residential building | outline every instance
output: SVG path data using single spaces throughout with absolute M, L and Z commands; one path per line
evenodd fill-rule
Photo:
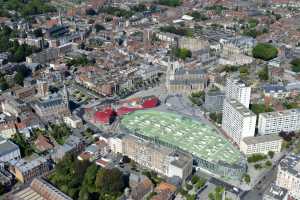
M 0 138 L 0 161 L 1 163 L 5 163 L 10 161 L 13 160 L 19 160 L 21 157 L 20 150 L 18 146 L 12 142 L 1 137 Z
M 246 85 L 243 81 L 229 77 L 227 80 L 225 92 L 226 98 L 230 99 L 234 99 L 238 101 L 242 104 L 247 108 L 249 108 L 251 92 L 251 87 L 247 86 Z
M 170 200 L 174 199 L 175 195 L 177 189 L 176 186 L 165 182 L 161 182 L 154 190 L 156 193 L 151 199 L 152 200 Z
M 281 160 L 278 166 L 278 168 L 276 180 L 276 185 L 280 187 L 284 188 L 288 191 L 289 195 L 295 198 L 296 199 L 300 199 L 300 183 L 299 185 L 300 179 L 300 167 L 299 169 L 300 163 L 300 155 L 293 155 L 293 154 L 287 156 Z
M 241 36 L 239 37 L 235 37 L 223 39 L 220 39 L 220 43 L 222 46 L 222 48 L 224 53 L 229 55 L 236 54 L 242 54 L 251 55 L 253 47 L 255 46 L 256 40 L 251 37 Z
M 49 62 L 58 58 L 59 56 L 59 49 L 57 48 L 49 48 L 37 53 L 35 53 L 27 57 L 26 58 L 26 62 L 29 63 L 38 63 L 45 64 Z
M 41 135 L 40 134 L 34 142 L 34 146 L 35 144 L 36 149 L 42 152 L 47 151 L 54 148 L 54 146 L 49 138 L 45 136 Z
M 198 51 L 202 49 L 206 49 L 209 48 L 209 44 L 208 41 L 200 38 L 183 37 L 180 37 L 178 41 L 178 47 L 181 48 L 185 48 L 190 50 L 191 51 Z
M 129 185 L 131 189 L 130 195 L 130 199 L 135 200 L 139 200 L 143 199 L 153 191 L 153 185 L 151 181 L 147 176 L 135 173 L 131 173 L 129 177 Z
M 73 128 L 81 128 L 83 126 L 83 122 L 82 121 L 80 117 L 79 119 L 79 117 L 75 115 L 70 115 L 72 116 L 68 116 L 64 117 L 64 122 L 69 126 Z
M 170 148 L 156 144 L 150 142 L 136 136 L 131 135 L 127 135 L 122 138 L 123 148 L 123 154 L 127 156 L 132 159 L 139 164 L 166 176 L 171 177 L 176 176 L 184 180 L 191 174 L 192 170 L 192 156 L 188 154 L 178 150 L 174 150 Z
M 263 195 L 263 199 L 261 200 L 288 200 L 288 191 L 285 189 L 278 186 L 273 183 L 267 188 L 267 189 L 264 193 Z
M 259 114 L 258 123 L 258 133 L 262 135 L 271 134 L 277 134 L 282 131 L 289 132 L 300 130 L 300 109 L 290 109 L 288 110 L 278 111 L 262 113 Z
M 116 154 L 119 153 L 123 154 L 121 153 L 123 153 L 122 144 L 122 138 L 120 137 L 112 137 L 108 139 L 108 141 L 111 151 Z
M 13 199 L 22 200 L 27 200 L 29 196 L 31 200 L 32 199 L 36 199 L 53 200 L 72 200 L 72 198 L 68 196 L 42 178 L 36 178 L 31 182 L 30 187 L 26 187 L 26 188 L 18 192 L 13 195 Z
M 80 138 L 76 136 L 72 135 L 70 135 L 66 140 L 64 144 L 57 147 L 51 153 L 51 159 L 55 161 L 56 162 L 60 161 L 66 154 L 72 154 L 76 155 L 83 151 L 85 146 L 85 145 L 84 141 Z
M 205 97 L 204 108 L 209 112 L 221 112 L 223 109 L 223 105 L 225 97 L 225 93 L 221 91 L 209 91 L 205 93 Z
M 15 116 L 17 117 L 23 113 L 30 110 L 30 107 L 24 102 L 18 99 L 16 99 L 11 96 L 5 96 L 5 100 L 1 102 L 2 109 L 3 113 L 7 114 L 9 116 Z
M 107 141 L 100 139 L 98 141 L 90 145 L 85 148 L 84 152 L 77 156 L 78 160 L 88 160 L 92 162 L 93 161 L 105 156 L 109 151 L 109 147 Z
M 268 97 L 276 98 L 280 99 L 288 97 L 290 93 L 285 87 L 286 86 L 281 85 L 271 84 L 267 84 L 262 87 L 263 89 L 264 95 Z
M 257 153 L 262 154 L 266 154 L 270 151 L 277 153 L 281 151 L 282 143 L 283 142 L 282 138 L 277 135 L 262 135 L 264 136 L 249 137 L 243 138 L 243 140 L 241 142 L 240 149 L 243 153 L 247 155 L 250 154 L 255 154 Z
M 24 87 L 16 88 L 14 91 L 14 95 L 19 99 L 25 100 L 24 99 L 33 97 L 35 94 L 35 88 L 32 86 L 26 86 L 28 87 Z
M 232 99 L 225 99 L 224 102 L 222 120 L 222 128 L 231 139 L 238 145 L 240 145 L 243 138 L 248 137 L 254 136 L 255 132 L 256 119 L 256 115 L 246 107 L 242 104 L 236 100 Z
M 10 172 L 15 176 L 17 180 L 21 181 L 22 183 L 27 182 L 38 176 L 43 175 L 49 172 L 51 168 L 50 162 L 44 157 L 36 157 L 38 158 L 34 158 L 31 160 L 27 160 L 23 159 L 15 161 L 16 160 L 10 161 Z
M 17 130 L 16 125 L 17 121 L 16 117 L 12 116 L 4 115 L 6 114 L 2 113 L 0 115 L 0 135 L 4 138 L 8 139 L 13 137 L 16 134 Z

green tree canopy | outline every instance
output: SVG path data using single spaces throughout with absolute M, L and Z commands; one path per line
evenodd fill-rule
M 158 0 L 158 2 L 159 4 L 168 6 L 175 7 L 181 5 L 182 1 L 181 3 L 181 0 Z
M 295 58 L 297 59 L 293 59 L 290 64 L 292 65 L 292 71 L 296 72 L 296 73 L 300 72 L 300 58 Z
M 277 57 L 278 51 L 275 47 L 270 44 L 266 43 L 258 43 L 253 49 L 252 54 L 253 52 L 253 57 L 258 59 L 262 59 L 263 60 L 268 61 L 276 57 Z
M 98 172 L 96 176 L 96 180 L 95 183 L 98 193 L 102 194 L 100 196 L 111 195 L 115 196 L 113 195 L 119 196 L 123 190 L 124 189 L 124 185 L 123 176 L 121 172 L 117 168 L 109 169 L 101 168 Z
M 177 48 L 173 50 L 173 54 L 178 58 L 183 59 L 181 60 L 186 60 L 186 59 L 191 57 L 192 55 L 191 51 L 185 48 Z

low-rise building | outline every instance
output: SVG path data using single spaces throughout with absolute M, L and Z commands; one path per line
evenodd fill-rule
M 12 142 L 1 137 L 0 138 L 0 162 L 3 163 L 9 162 L 13 160 L 19 160 L 21 157 L 20 150 L 18 146 Z
M 285 189 L 288 191 L 289 195 L 296 199 L 300 199 L 300 183 L 299 185 L 300 179 L 300 156 L 299 154 L 297 155 L 289 155 L 280 161 L 278 168 L 276 180 L 276 185 Z
M 133 200 L 137 200 L 144 199 L 144 197 L 145 197 L 153 191 L 153 185 L 150 179 L 146 176 L 134 173 L 131 173 L 129 179 L 129 185 L 131 189 L 130 196 L 131 199 Z
M 288 191 L 285 189 L 278 186 L 274 184 L 271 184 L 267 189 L 263 195 L 263 199 L 261 200 L 288 200 Z
M 225 93 L 221 91 L 209 91 L 205 93 L 205 99 L 204 108 L 209 112 L 221 112 L 223 109 L 223 105 L 225 97 Z
M 10 164 L 10 172 L 15 176 L 17 180 L 21 181 L 22 183 L 27 182 L 38 176 L 43 175 L 49 172 L 51 168 L 50 161 L 43 157 L 38 157 L 31 160 L 27 160 L 23 159 L 15 161 L 11 161 Z
M 240 149 L 243 153 L 247 155 L 250 154 L 255 154 L 257 153 L 266 154 L 270 151 L 272 151 L 276 153 L 281 151 L 282 142 L 283 142 L 282 138 L 277 135 L 262 135 L 264 136 L 250 137 L 245 137 L 241 142 Z
M 73 128 L 81 128 L 83 126 L 83 122 L 82 122 L 81 118 L 77 117 L 79 116 L 73 115 L 72 116 L 68 116 L 64 117 L 64 122 L 69 126 Z
M 289 93 L 285 87 L 286 86 L 280 85 L 271 84 L 267 84 L 263 86 L 263 91 L 265 96 L 275 98 L 280 98 L 280 99 L 288 97 L 290 93 Z
M 22 200 L 27 200 L 29 196 L 30 198 L 31 199 L 36 199 L 55 200 L 72 200 L 72 198 L 68 196 L 52 185 L 45 180 L 41 178 L 36 178 L 31 182 L 30 187 L 26 187 L 26 188 L 18 192 L 13 195 L 13 199 Z

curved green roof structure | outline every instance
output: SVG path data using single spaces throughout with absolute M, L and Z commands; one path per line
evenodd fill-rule
M 124 116 L 121 120 L 122 127 L 132 133 L 136 133 L 142 136 L 160 141 L 164 143 L 170 144 L 190 153 L 201 160 L 201 162 L 205 162 L 204 166 L 219 164 L 231 168 L 241 168 L 241 162 L 243 162 L 244 158 L 241 152 L 228 141 L 224 136 L 220 134 L 213 128 L 201 122 L 181 115 L 153 110 L 139 110 Z M 224 176 L 223 171 L 229 171 L 222 169 L 220 173 Z M 214 171 L 219 170 L 217 167 L 213 166 Z

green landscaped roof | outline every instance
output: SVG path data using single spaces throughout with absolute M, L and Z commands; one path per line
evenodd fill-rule
M 242 156 L 239 150 L 235 147 L 213 128 L 196 120 L 172 113 L 162 112 L 154 110 L 139 110 L 124 116 L 121 121 L 122 125 L 130 131 L 149 137 L 155 137 L 162 141 L 176 146 L 200 158 L 210 161 L 222 161 L 229 164 L 236 164 L 241 160 Z

